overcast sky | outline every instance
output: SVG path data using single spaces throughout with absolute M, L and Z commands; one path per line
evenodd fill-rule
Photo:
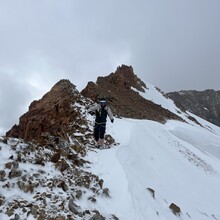
M 90 80 L 95 81 L 98 76 L 104 76 L 115 71 L 116 67 L 122 64 L 132 65 L 136 74 L 144 81 L 159 87 L 165 92 L 190 89 L 200 90 L 211 89 L 220 90 L 220 0 L 214 0 L 0 0 L 0 134 L 10 129 L 13 124 L 18 123 L 19 116 L 26 112 L 30 103 L 35 99 L 39 99 L 59 80 L 65 78 L 70 80 L 81 91 Z

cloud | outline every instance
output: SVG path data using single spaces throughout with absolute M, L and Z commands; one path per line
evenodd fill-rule
M 0 2 L 0 52 L 1 96 L 0 105 L 6 107 L 1 107 L 0 118 L 1 123 L 0 127 L 5 129 L 18 120 L 20 113 L 25 111 L 33 99 L 38 99 L 54 85 L 59 79 L 68 78 L 81 90 L 85 87 L 88 81 L 95 81 L 97 77 L 107 75 L 115 70 L 118 65 L 125 64 L 132 65 L 136 74 L 143 80 L 151 83 L 166 91 L 170 91 L 186 89 L 193 89 L 202 90 L 208 88 L 219 89 L 220 73 L 220 29 L 219 24 L 220 16 L 219 9 L 220 1 L 193 0 L 178 1 L 174 0 L 161 1 L 147 0 L 132 1 L 119 0 L 109 0 L 105 1 L 101 0 L 88 1 L 82 0 L 37 0 L 25 0 L 15 1 L 9 0 Z M 10 118 L 6 119 L 7 108 L 14 108 L 20 111 L 9 110 Z
M 1 72 L 0 79 L 0 98 L 1 102 L 0 109 L 1 114 L 0 117 L 1 124 L 0 125 L 0 130 L 2 133 L 4 132 L 16 123 L 17 123 L 20 116 L 26 111 L 27 111 L 27 107 L 33 96 L 33 88 L 31 88 L 24 82 L 18 79 L 14 78 L 14 76 L 12 75 L 5 74 Z

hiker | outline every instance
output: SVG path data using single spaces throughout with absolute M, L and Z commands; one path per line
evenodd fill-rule
M 114 120 L 112 112 L 110 108 L 110 107 L 107 106 L 107 102 L 105 98 L 101 98 L 98 104 L 89 108 L 88 111 L 89 114 L 94 115 L 96 116 L 94 128 L 94 137 L 97 143 L 97 147 L 100 148 L 103 146 L 104 142 L 104 136 L 106 128 L 107 114 L 113 124 Z

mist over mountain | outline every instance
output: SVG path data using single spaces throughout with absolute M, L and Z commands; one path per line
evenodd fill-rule
M 98 77 L 96 82 L 89 82 L 85 89 L 79 92 L 74 84 L 67 79 L 63 79 L 56 83 L 42 98 L 31 103 L 27 112 L 19 118 L 19 123 L 11 128 L 0 140 L 0 219 L 4 219 L 73 220 L 129 220 L 164 219 L 168 220 L 189 219 L 199 220 L 220 219 L 219 203 L 220 183 L 220 128 L 196 115 L 181 109 L 158 88 L 138 78 L 131 66 L 121 65 L 116 71 L 105 77 Z M 106 97 L 115 117 L 114 124 L 107 122 L 107 126 L 104 149 L 98 149 L 93 138 L 94 117 L 86 113 L 90 105 L 95 105 L 101 97 Z

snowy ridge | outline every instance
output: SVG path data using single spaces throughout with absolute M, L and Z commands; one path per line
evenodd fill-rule
M 212 133 L 201 127 L 194 127 L 189 124 L 171 121 L 164 125 L 152 121 L 148 121 L 127 119 L 118 119 L 115 124 L 110 127 L 110 131 L 111 135 L 117 137 L 117 141 L 121 143 L 119 147 L 112 149 L 90 153 L 87 158 L 94 163 L 89 170 L 102 177 L 105 181 L 106 185 L 110 190 L 112 199 L 111 204 L 101 203 L 99 208 L 105 212 L 110 211 L 123 220 L 165 219 L 170 220 L 178 218 L 169 209 L 170 204 L 174 203 L 181 208 L 181 219 L 220 219 L 220 214 L 219 207 L 220 201 L 219 197 L 220 193 L 220 161 L 216 154 L 209 147 L 206 143 L 201 151 L 201 142 L 210 140 L 211 146 L 216 146 L 216 151 L 220 152 L 220 136 Z M 152 188 L 155 192 L 155 200 L 151 195 L 146 188 Z M 193 138 L 195 132 L 197 138 Z M 123 132 L 120 130 L 123 125 Z M 179 132 L 181 128 L 184 132 Z
M 86 103 L 76 103 L 71 107 L 80 112 L 79 118 L 84 118 L 87 123 L 73 122 L 70 126 L 78 128 L 71 134 L 67 134 L 70 142 L 63 142 L 63 149 L 57 149 L 49 144 L 46 148 L 24 143 L 20 140 L 0 138 L 0 188 L 0 208 L 6 212 L 0 211 L 0 220 L 7 220 L 13 217 L 28 220 L 36 219 L 38 214 L 49 214 L 56 220 L 76 219 L 81 220 L 94 220 L 98 219 L 115 220 L 174 220 L 178 219 L 187 220 L 220 220 L 220 128 L 188 112 L 184 113 L 175 106 L 174 102 L 167 98 L 157 89 L 148 83 L 145 92 L 136 91 L 145 98 L 158 104 L 183 118 L 185 122 L 171 120 L 163 124 L 149 120 L 139 120 L 124 118 L 116 118 L 113 124 L 108 121 L 107 126 L 107 133 L 113 137 L 118 145 L 107 144 L 108 148 L 100 150 L 96 148 L 92 136 L 94 118 L 86 113 Z M 18 165 L 12 161 L 19 158 L 20 162 L 18 171 L 22 170 L 22 175 L 18 173 L 12 178 L 8 178 L 14 166 Z M 10 202 L 18 200 L 22 208 L 27 210 L 21 213 L 21 209 L 16 209 L 10 213 Z M 76 211 L 71 211 L 68 203 L 73 197 Z M 180 210 L 176 212 L 169 207 L 174 203 Z M 189 119 L 194 117 L 199 123 Z
M 167 97 L 165 97 L 163 93 L 157 88 L 149 83 L 146 83 L 147 87 L 147 89 L 143 88 L 144 92 L 141 92 L 132 87 L 132 89 L 140 94 L 142 97 L 155 103 L 162 106 L 164 109 L 168 109 L 171 112 L 177 115 L 185 121 L 190 124 L 194 124 L 196 123 L 189 119 L 190 114 L 182 112 L 175 104 L 174 101 Z M 193 117 L 192 114 L 191 117 Z
M 117 119 L 113 125 L 109 125 L 108 132 L 121 144 L 117 148 L 92 152 L 89 154 L 87 159 L 93 163 L 89 170 L 102 177 L 111 193 L 111 204 L 103 202 L 100 206 L 100 210 L 107 213 L 111 210 L 119 219 L 126 220 L 164 219 L 168 220 L 177 219 L 192 219 L 196 220 L 215 219 L 220 219 L 219 199 L 220 191 L 220 128 L 188 112 L 184 113 L 176 107 L 173 101 L 163 96 L 154 86 L 147 84 L 147 88 L 144 93 L 134 90 L 138 92 L 145 98 L 159 104 L 183 118 L 187 123 L 175 121 L 169 121 L 164 125 L 159 123 L 147 120 L 121 119 Z M 169 207 L 172 203 L 176 204 L 181 210 L 180 215 L 175 216 Z M 190 120 L 189 116 L 194 117 L 201 125 Z M 148 189 L 153 189 L 155 193 L 154 199 Z

